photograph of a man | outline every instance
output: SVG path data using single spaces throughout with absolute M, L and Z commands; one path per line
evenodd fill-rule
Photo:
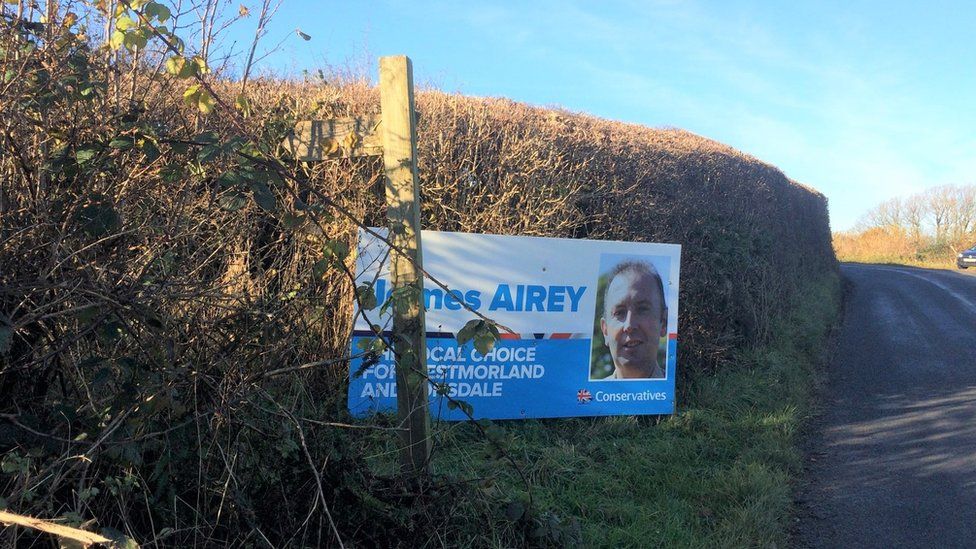
M 653 265 L 647 262 L 635 260 L 625 260 L 618 263 L 601 277 L 597 309 L 599 320 L 599 334 L 595 333 L 594 359 L 591 364 L 591 379 L 662 379 L 666 376 L 664 357 L 666 346 L 668 312 L 662 278 Z M 603 350 L 597 347 L 598 340 L 602 340 Z

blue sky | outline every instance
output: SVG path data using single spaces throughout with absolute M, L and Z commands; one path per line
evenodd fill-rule
M 890 197 L 916 193 L 941 184 L 976 184 L 976 7 L 969 3 L 864 1 L 609 1 L 542 0 L 531 2 L 399 1 L 345 2 L 285 0 L 274 19 L 267 43 L 291 36 L 262 66 L 278 73 L 347 65 L 372 74 L 379 55 L 407 54 L 414 60 L 415 81 L 449 91 L 481 96 L 501 96 L 537 105 L 553 105 L 606 118 L 659 127 L 678 127 L 721 141 L 782 169 L 788 176 L 818 189 L 829 198 L 833 230 L 847 230 L 871 206 Z M 253 32 L 256 16 L 236 24 L 234 34 Z M 313 37 L 305 42 L 294 33 L 297 27 Z M 256 0 L 243 0 L 257 14 Z

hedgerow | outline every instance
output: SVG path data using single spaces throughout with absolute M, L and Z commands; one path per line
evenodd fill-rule
M 376 159 L 334 159 L 304 165 L 278 147 L 297 120 L 377 112 L 378 94 L 365 80 L 334 78 L 232 80 L 209 65 L 207 39 L 195 53 L 173 31 L 192 11 L 141 1 L 3 4 L 0 32 L 0 491 L 0 507 L 126 536 L 148 545 L 439 545 L 458 538 L 471 545 L 569 544 L 579 535 L 572 519 L 492 489 L 492 479 L 434 477 L 420 486 L 402 482 L 389 465 L 396 425 L 387 417 L 355 422 L 344 409 L 354 282 L 350 276 L 358 226 L 384 223 L 381 163 Z M 430 90 L 417 94 L 424 229 L 677 243 L 682 245 L 679 367 L 685 380 L 734 366 L 734 352 L 769 339 L 775 317 L 805 283 L 834 267 L 825 198 L 755 159 L 686 131 L 653 129 L 497 99 L 477 99 Z M 29 531 L 6 529 L 3 543 L 29 545 L 37 539 Z M 439 426 L 438 440 L 464 441 L 450 426 Z

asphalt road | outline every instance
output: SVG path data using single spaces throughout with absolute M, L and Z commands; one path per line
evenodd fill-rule
M 841 271 L 848 282 L 844 320 L 830 351 L 822 389 L 822 412 L 807 441 L 807 481 L 798 491 L 798 516 L 794 541 L 800 547 L 976 547 L 976 277 L 969 273 L 897 267 L 844 264 Z

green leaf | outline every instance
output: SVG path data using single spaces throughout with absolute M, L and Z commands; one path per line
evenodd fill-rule
M 379 354 L 384 352 L 387 348 L 384 340 L 379 337 L 374 337 L 370 338 L 363 338 L 358 341 L 356 345 L 357 348 L 363 351 L 368 351 Z
M 328 271 L 331 263 L 328 259 L 320 259 L 313 264 L 312 268 L 312 272 L 313 278 L 317 280 L 321 280 Z
M 175 34 L 169 34 L 169 39 L 171 43 L 175 48 L 177 52 L 182 55 L 185 50 L 185 43 L 180 37 Z
M 472 405 L 465 401 L 461 400 L 454 399 L 448 401 L 448 408 L 451 410 L 459 409 L 467 415 L 472 416 L 474 412 Z
M 491 351 L 496 341 L 495 336 L 489 333 L 481 332 L 474 336 L 474 345 L 476 349 L 480 354 L 485 355 Z
M 373 286 L 369 284 L 363 284 L 358 287 L 356 291 L 359 304 L 365 310 L 373 310 L 377 305 L 377 298 Z
M 218 204 L 222 209 L 233 212 L 242 209 L 247 203 L 247 197 L 238 191 L 231 191 L 221 195 L 218 199 Z
M 145 5 L 143 12 L 148 18 L 154 17 L 161 23 L 166 22 L 171 16 L 171 11 L 167 6 L 154 2 L 150 2 Z
M 138 24 L 134 20 L 127 16 L 123 15 L 116 20 L 115 27 L 119 31 L 126 31 L 130 29 L 138 27 Z
M 26 458 L 22 457 L 16 452 L 12 452 L 2 457 L 4 461 L 0 461 L 0 471 L 8 474 L 11 473 L 26 473 L 30 468 L 30 461 Z
M 299 228 L 305 223 L 307 219 L 304 215 L 300 215 L 288 212 L 283 215 L 281 219 L 283 226 L 287 229 L 291 230 Z
M 181 74 L 186 63 L 186 59 L 181 56 L 174 55 L 165 61 L 165 68 L 166 72 L 174 76 L 183 77 Z
M 214 160 L 220 155 L 222 151 L 220 147 L 216 145 L 206 145 L 198 152 L 197 159 L 199 163 L 204 164 Z
M 330 255 L 337 260 L 344 260 L 349 254 L 349 245 L 345 241 L 331 240 L 324 243 L 324 248 L 328 257 Z
M 129 51 L 145 48 L 148 42 L 148 34 L 143 30 L 137 29 L 135 30 L 127 31 L 123 39 L 123 43 Z
M 195 84 L 188 87 L 183 96 L 184 101 L 188 106 L 197 108 L 202 114 L 209 114 L 214 108 L 216 103 L 212 95 L 204 88 L 200 84 Z
M 123 45 L 125 38 L 125 34 L 120 31 L 116 30 L 112 32 L 109 41 L 109 45 L 112 50 L 117 50 Z
M 217 180 L 218 184 L 225 188 L 235 188 L 244 182 L 243 181 L 240 175 L 237 171 L 229 171 L 222 174 Z
M 374 353 L 381 354 L 387 350 L 387 344 L 385 340 L 379 337 L 375 338 L 371 349 Z
M 457 332 L 456 338 L 458 345 L 463 345 L 472 339 L 476 333 L 480 325 L 483 321 L 479 319 L 475 319 L 468 322 Z
M 67 62 L 70 67 L 75 71 L 79 73 L 86 72 L 89 67 L 89 61 L 88 56 L 81 52 L 83 50 L 78 50 L 68 56 Z
M 79 208 L 75 215 L 75 221 L 80 225 L 82 230 L 89 236 L 98 238 L 112 233 L 119 229 L 121 225 L 121 219 L 111 204 L 103 200 L 97 200 Z
M 201 113 L 208 114 L 215 108 L 216 103 L 214 97 L 206 90 L 201 90 L 197 103 L 197 106 Z
M 259 182 L 252 182 L 251 184 L 253 199 L 261 208 L 269 212 L 274 212 L 276 209 L 276 198 L 274 194 L 266 184 Z
M 98 150 L 93 148 L 83 149 L 76 151 L 75 158 L 76 158 L 76 162 L 80 165 L 84 164 L 88 162 L 98 154 Z
M 141 143 L 141 149 L 146 158 L 147 163 L 151 163 L 161 156 L 161 152 L 155 142 L 150 139 L 144 139 Z
M 242 114 L 245 118 L 251 115 L 252 109 L 251 103 L 247 97 L 243 94 L 238 94 L 235 100 L 235 106 Z
M 193 62 L 184 61 L 177 76 L 180 78 L 191 78 L 197 75 L 197 67 Z
M 223 151 L 228 152 L 235 152 L 241 150 L 248 144 L 248 140 L 242 136 L 234 136 L 223 144 L 221 147 Z
M 108 145 L 111 148 L 122 150 L 127 150 L 133 148 L 134 141 L 131 136 L 120 136 L 113 139 Z
M 210 71 L 202 57 L 195 56 L 188 60 L 181 55 L 175 55 L 166 60 L 165 66 L 166 71 L 170 74 L 182 79 L 206 74 Z
M 185 103 L 189 106 L 195 106 L 197 102 L 200 91 L 201 88 L 199 84 L 193 84 L 186 89 L 183 94 L 183 98 Z
M 473 340 L 475 349 L 480 353 L 484 355 L 491 351 L 495 343 L 500 337 L 497 327 L 493 323 L 478 319 L 467 322 L 457 334 L 456 339 L 459 345 L 463 345 L 469 341 Z
M 203 132 L 193 137 L 193 142 L 201 144 L 214 144 L 218 143 L 220 139 L 219 134 L 213 131 L 206 131 L 208 132 Z
M 383 303 L 381 307 L 379 312 L 380 316 L 385 316 L 388 310 L 392 307 L 393 303 L 393 296 L 391 292 Z
M 79 95 L 84 99 L 89 100 L 94 99 L 97 95 L 98 87 L 94 85 L 90 86 L 86 86 L 79 91 Z
M 190 61 L 190 65 L 192 66 L 193 70 L 196 75 L 202 75 L 210 73 L 209 68 L 203 58 L 199 56 L 194 56 Z
M 382 315 L 387 307 L 392 306 L 394 310 L 407 310 L 419 301 L 419 290 L 416 285 L 410 284 L 394 288 L 390 293 L 387 301 L 389 304 L 384 303 L 384 308 L 380 310 Z
M 182 179 L 184 174 L 182 166 L 175 163 L 171 163 L 160 169 L 160 176 L 164 182 L 173 183 Z
M 190 149 L 190 145 L 186 143 L 179 142 L 170 142 L 170 148 L 174 153 L 181 154 L 186 154 Z

